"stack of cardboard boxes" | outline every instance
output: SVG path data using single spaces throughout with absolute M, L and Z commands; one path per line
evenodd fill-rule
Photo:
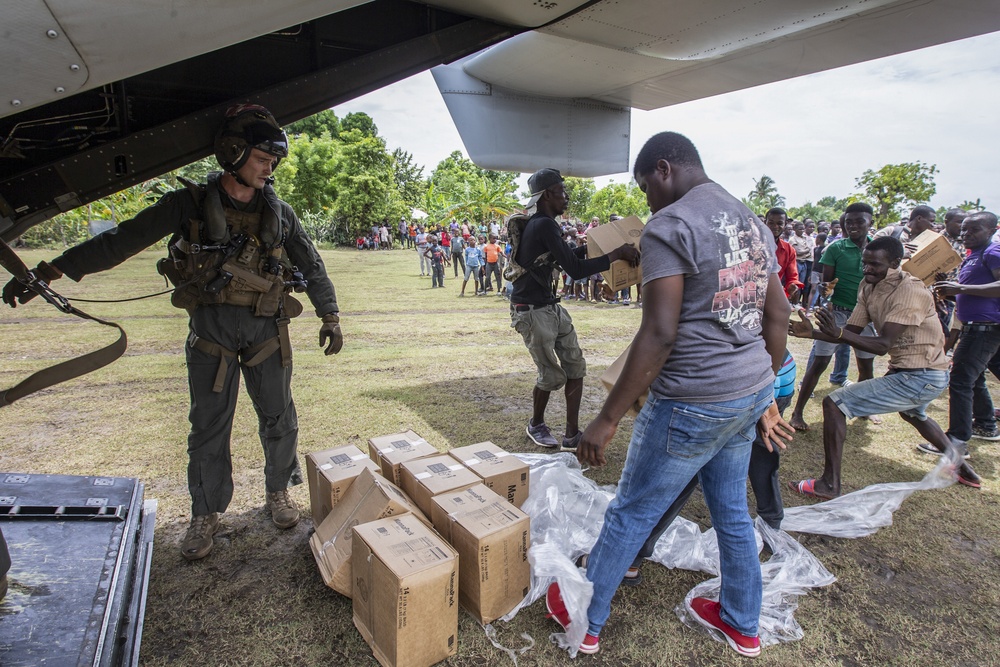
M 353 600 L 354 623 L 384 667 L 426 667 L 456 654 L 458 603 L 482 623 L 489 623 L 508 612 L 528 593 L 530 573 L 527 557 L 530 533 L 529 518 L 518 508 L 528 496 L 528 466 L 490 442 L 455 449 L 444 456 L 413 431 L 369 439 L 370 458 L 352 445 L 307 455 L 307 469 L 315 531 L 309 542 L 325 584 Z

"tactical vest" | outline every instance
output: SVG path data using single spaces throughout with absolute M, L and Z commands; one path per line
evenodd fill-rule
M 257 210 L 246 212 L 222 205 L 218 171 L 208 174 L 207 186 L 180 179 L 198 205 L 201 217 L 190 219 L 188 233 L 175 235 L 168 245 L 169 257 L 159 261 L 157 269 L 177 287 L 171 296 L 172 305 L 191 311 L 201 305 L 229 304 L 252 307 L 256 316 L 276 316 L 295 317 L 302 312 L 302 305 L 287 293 L 292 289 L 285 284 L 293 280 L 293 268 L 284 248 L 285 233 L 277 213 L 277 198 L 269 184 L 264 187 Z

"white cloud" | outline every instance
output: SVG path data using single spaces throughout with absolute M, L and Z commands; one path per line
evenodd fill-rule
M 765 173 L 772 177 L 791 206 L 830 195 L 843 196 L 856 190 L 854 181 L 865 169 L 876 169 L 887 163 L 921 161 L 938 166 L 937 193 L 931 203 L 935 206 L 949 206 L 978 197 L 993 211 L 1000 207 L 1000 184 L 995 163 L 1000 147 L 996 110 L 1000 106 L 1000 32 L 654 111 L 634 111 L 632 122 L 632 156 L 652 133 L 669 129 L 687 134 L 698 146 L 709 174 L 737 196 L 749 191 L 755 178 Z M 335 108 L 340 117 L 351 111 L 364 111 L 374 118 L 391 149 L 398 145 L 411 153 L 428 175 L 438 162 L 463 145 L 429 73 L 425 72 Z M 598 184 L 628 179 L 627 173 L 599 179 Z

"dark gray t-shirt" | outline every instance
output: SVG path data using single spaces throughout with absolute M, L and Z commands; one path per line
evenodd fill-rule
M 654 214 L 646 224 L 641 241 L 641 255 L 643 284 L 665 277 L 682 274 L 685 280 L 677 337 L 672 352 L 651 387 L 654 396 L 693 402 L 711 402 L 738 399 L 771 385 L 774 378 L 762 335 L 763 306 L 770 273 L 778 273 L 773 236 L 748 208 L 714 182 L 694 187 L 678 201 Z

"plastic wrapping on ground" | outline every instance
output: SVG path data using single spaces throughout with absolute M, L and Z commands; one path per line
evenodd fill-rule
M 511 659 L 515 667 L 517 667 L 518 661 L 518 657 L 534 647 L 535 641 L 528 633 L 521 633 L 520 637 L 528 643 L 518 648 L 509 648 L 503 645 L 498 638 L 496 628 L 491 624 L 487 624 L 483 627 L 487 637 L 493 646 L 506 653 Z
M 831 500 L 809 506 L 802 506 L 786 509 L 782 526 L 784 530 L 840 537 L 855 538 L 870 535 L 880 528 L 891 525 L 893 513 L 909 495 L 917 491 L 948 487 L 956 481 L 954 462 L 943 456 L 936 467 L 918 482 L 876 484 Z
M 571 620 L 569 632 L 556 632 L 550 638 L 575 657 L 587 631 L 587 612 L 592 594 L 592 585 L 575 563 L 580 556 L 590 551 L 600 531 L 607 506 L 614 494 L 614 487 L 600 487 L 585 476 L 574 454 L 562 453 L 556 455 L 534 454 L 515 454 L 530 466 L 529 496 L 520 509 L 531 517 L 531 544 L 528 555 L 531 571 L 531 586 L 527 595 L 519 605 L 500 620 L 509 621 L 524 607 L 543 597 L 552 582 L 558 582 Z
M 758 537 L 769 545 L 772 555 L 761 567 L 763 588 L 762 607 L 759 622 L 759 637 L 763 646 L 801 639 L 804 635 L 801 627 L 794 618 L 794 613 L 798 606 L 797 598 L 812 589 L 832 584 L 836 579 L 810 552 L 784 531 L 774 529 L 758 518 L 754 524 Z M 708 630 L 692 618 L 688 605 L 695 596 L 719 600 L 721 579 L 717 576 L 695 586 L 675 609 L 678 618 L 687 626 L 709 634 L 718 641 L 725 641 L 720 633 Z M 714 530 L 710 529 L 701 535 L 701 541 L 715 540 Z M 718 566 L 718 553 L 717 548 L 714 553 L 716 560 L 712 565 L 717 572 Z M 657 545 L 658 551 L 662 540 Z
M 528 556 L 531 567 L 531 585 L 527 596 L 501 620 L 511 621 L 521 609 L 543 597 L 552 582 L 558 582 L 571 621 L 569 631 L 553 633 L 549 638 L 575 657 L 587 630 L 587 611 L 594 588 L 576 562 L 580 556 L 590 552 L 600 532 L 607 507 L 615 492 L 615 486 L 599 486 L 585 476 L 574 455 L 517 453 L 517 457 L 530 465 L 530 495 L 521 508 L 531 519 L 531 545 Z M 804 633 L 794 618 L 798 597 L 813 588 L 830 585 L 836 578 L 806 549 L 783 530 L 774 530 L 759 519 L 755 521 L 758 549 L 766 542 L 773 555 L 762 565 L 763 601 L 760 623 L 760 640 L 765 645 L 801 639 Z M 783 529 L 842 537 L 861 537 L 891 523 L 891 516 L 906 497 L 918 490 L 942 488 L 955 482 L 954 463 L 945 458 L 919 482 L 878 484 L 827 502 L 786 509 Z M 682 623 L 709 633 L 691 617 L 686 604 L 694 597 L 719 598 L 719 551 L 714 529 L 703 531 L 696 524 L 679 516 L 660 538 L 650 559 L 668 567 L 707 572 L 714 577 L 695 586 L 675 610 Z M 516 660 L 512 651 L 495 642 L 495 631 L 490 640 Z

